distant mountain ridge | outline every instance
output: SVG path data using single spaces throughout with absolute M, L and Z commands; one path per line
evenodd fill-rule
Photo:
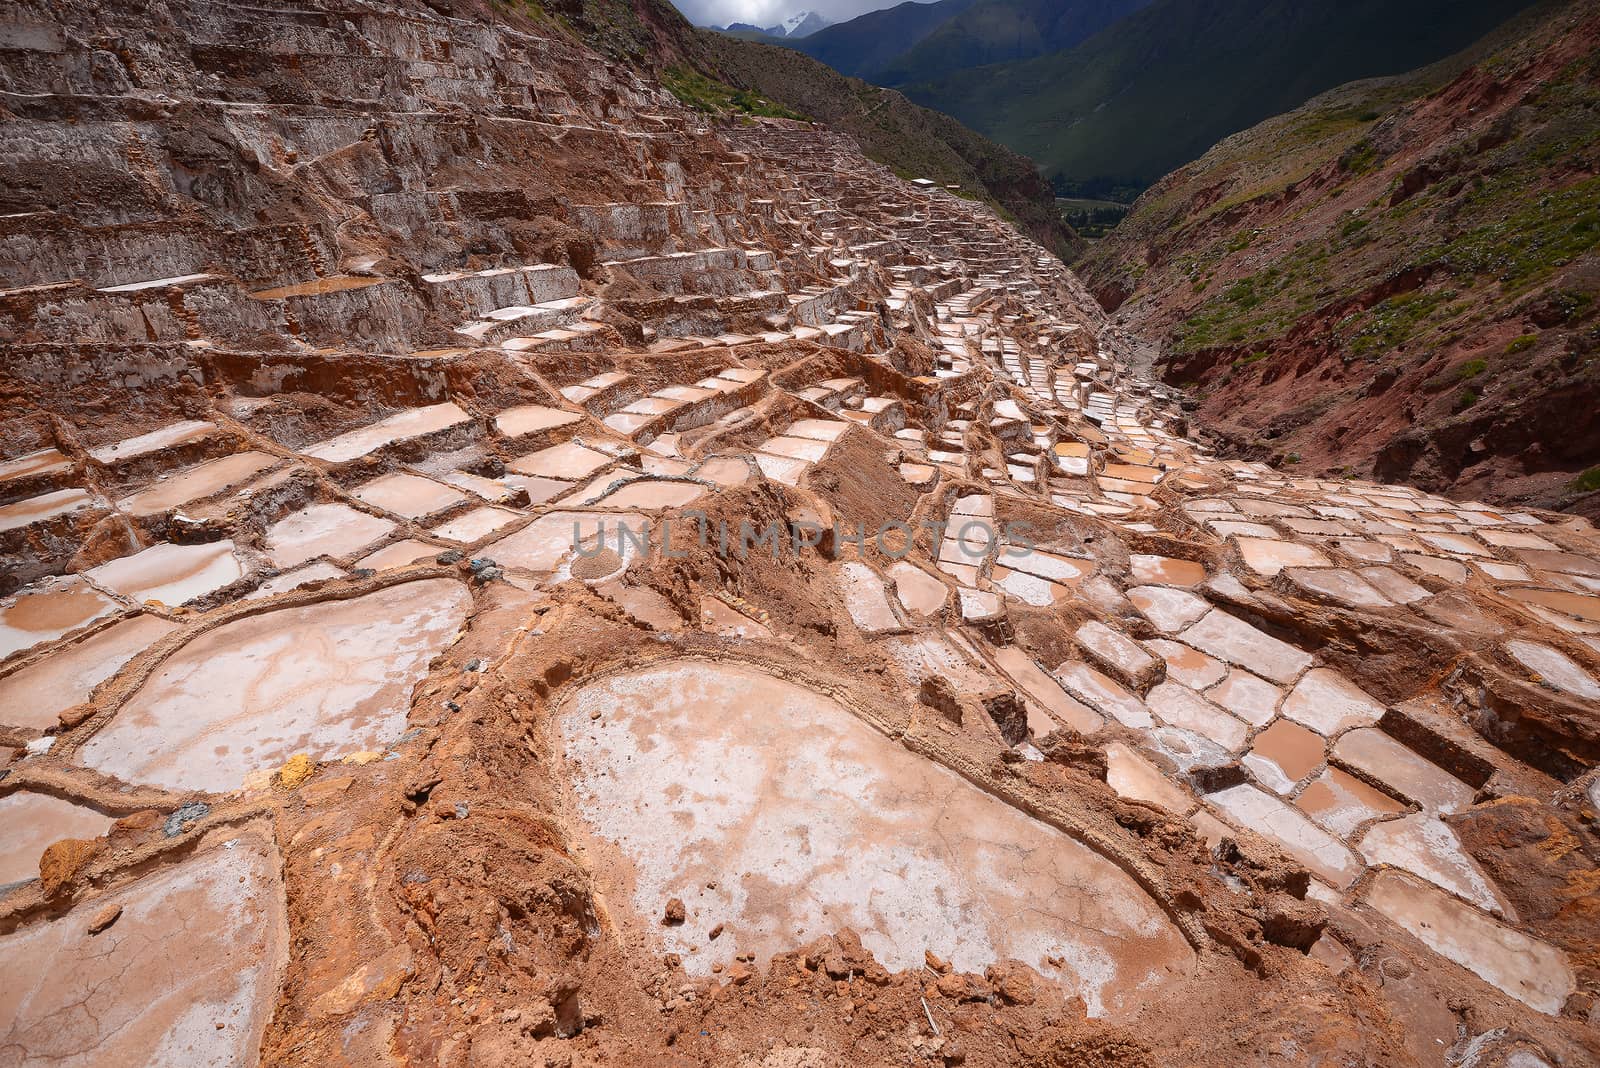
M 916 102 L 954 116 L 991 137 L 1037 160 L 1064 194 L 1126 196 L 1200 154 L 1220 138 L 1303 103 L 1317 93 L 1354 79 L 1403 73 L 1456 52 L 1530 5 L 1527 0 L 1186 0 L 1155 0 L 1071 47 L 1025 59 L 967 68 L 898 87 Z M 1001 0 L 987 0 L 916 46 L 920 54 Z
M 783 42 L 850 75 L 892 88 L 930 80 L 981 65 L 1027 58 L 1068 48 L 1151 2 L 1146 0 L 939 0 L 933 3 L 907 2 L 892 8 L 869 12 L 800 41 Z
M 831 21 L 815 11 L 802 10 L 769 27 L 759 27 L 749 23 L 735 22 L 722 27 L 711 27 L 734 36 L 748 38 L 770 38 L 793 41 L 807 38 L 833 25 Z

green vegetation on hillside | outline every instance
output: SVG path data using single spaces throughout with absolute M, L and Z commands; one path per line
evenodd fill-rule
M 662 84 L 682 102 L 701 111 L 721 114 L 733 112 L 761 116 L 805 120 L 805 116 L 748 90 L 735 88 L 686 67 L 675 65 L 664 69 L 660 75 Z
M 1580 0 L 1551 0 L 1512 20 L 1462 53 L 1406 76 L 1351 83 L 1229 138 L 1149 188 L 1122 223 L 1074 266 L 1106 306 L 1122 306 L 1128 325 L 1162 341 L 1164 375 L 1191 388 L 1211 429 L 1244 450 L 1319 452 L 1324 471 L 1357 464 L 1382 478 L 1428 477 L 1441 489 L 1469 469 L 1496 486 L 1524 478 L 1542 503 L 1561 504 L 1600 451 L 1600 169 L 1600 11 Z
M 1223 0 L 1157 0 L 1074 47 L 1035 58 L 960 70 L 901 87 L 913 100 L 949 114 L 1038 161 L 1060 190 L 1093 197 L 1131 186 L 1140 188 L 1202 153 L 1220 138 L 1297 106 L 1319 92 L 1356 78 L 1397 74 L 1441 58 L 1469 44 L 1527 5 L 1527 0 L 1416 0 L 1399 6 L 1390 0 Z
M 1129 205 L 1107 200 L 1059 197 L 1057 203 L 1064 219 L 1080 236 L 1091 240 L 1103 237 L 1125 218 L 1130 209 Z
M 898 87 L 943 78 L 955 72 L 987 65 L 1016 61 L 1069 49 L 1149 4 L 1152 0 L 981 0 L 946 21 L 873 75 L 874 82 Z
M 1505 131 L 1508 140 L 1489 150 L 1464 142 L 1436 155 L 1421 172 L 1437 178 L 1413 195 L 1392 204 L 1403 176 L 1396 176 L 1389 193 L 1330 231 L 1325 231 L 1205 300 L 1176 330 L 1179 351 L 1267 343 L 1286 333 L 1308 312 L 1358 295 L 1381 278 L 1411 276 L 1426 288 L 1394 295 L 1341 317 L 1335 329 L 1345 351 L 1354 359 L 1380 356 L 1421 336 L 1444 338 L 1484 311 L 1483 299 L 1505 302 L 1536 288 L 1600 246 L 1600 177 L 1580 177 L 1600 163 L 1600 89 L 1586 63 L 1573 63 L 1527 104 L 1517 129 Z M 1199 278 L 1233 251 L 1237 233 L 1187 257 L 1192 278 Z M 1460 300 L 1462 288 L 1490 289 L 1492 296 Z M 1574 309 L 1588 307 L 1593 297 L 1581 291 L 1569 300 Z M 1362 272 L 1339 267 L 1356 261 L 1370 265 Z M 1385 266 L 1375 278 L 1369 269 L 1374 258 Z M 1372 141 L 1364 137 L 1356 143 L 1379 155 Z M 1096 253 L 1089 274 L 1105 270 Z M 1431 221 L 1447 216 L 1447 227 Z

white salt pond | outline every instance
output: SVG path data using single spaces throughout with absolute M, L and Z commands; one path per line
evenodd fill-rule
M 1001 959 L 1020 959 L 1082 996 L 1093 1015 L 1130 1013 L 1194 963 L 1191 949 L 1162 909 L 1122 870 L 1078 841 L 1023 814 L 881 735 L 827 696 L 743 666 L 685 661 L 613 675 L 588 684 L 566 701 L 558 717 L 572 768 L 572 790 L 586 856 L 608 890 L 613 918 L 665 952 L 679 952 L 690 975 L 704 975 L 747 951 L 762 959 L 849 926 L 890 969 L 918 967 L 929 950 L 964 970 L 980 970 Z M 686 902 L 687 922 L 672 928 L 658 922 L 673 896 Z
M 174 788 L 224 791 L 238 788 L 250 772 L 279 766 L 298 752 L 319 759 L 382 746 L 404 732 L 412 688 L 425 674 L 428 662 L 466 619 L 471 597 L 461 583 L 451 579 L 430 579 L 402 584 L 350 599 L 277 610 L 227 623 L 196 638 L 164 662 L 78 755 L 83 764 L 129 781 Z

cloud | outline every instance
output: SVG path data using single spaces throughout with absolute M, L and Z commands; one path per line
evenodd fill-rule
M 868 11 L 894 6 L 904 0 L 672 0 L 680 11 L 696 25 L 724 25 L 736 21 L 764 27 L 776 24 L 791 14 L 804 10 L 813 10 L 834 22 L 845 21 Z

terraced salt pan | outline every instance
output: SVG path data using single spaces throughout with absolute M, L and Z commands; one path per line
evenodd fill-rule
M 8 603 L 0 601 L 0 659 L 59 637 L 117 610 L 117 603 L 75 575 L 38 589 L 18 595 Z
M 85 572 L 86 577 L 97 584 L 136 601 L 153 601 L 177 606 L 220 589 L 242 578 L 245 572 L 232 540 L 193 545 L 158 544 L 132 555 L 114 560 Z
M 894 581 L 896 596 L 904 610 L 921 615 L 931 615 L 939 611 L 948 600 L 949 592 L 945 584 L 914 564 L 904 560 L 890 564 L 888 574 Z
M 471 510 L 445 523 L 430 529 L 431 535 L 462 544 L 474 543 L 524 518 L 520 513 L 491 506 L 482 506 Z
M 700 498 L 707 491 L 705 486 L 691 482 L 645 479 L 629 483 L 599 499 L 596 503 L 600 506 L 612 508 L 636 508 L 646 510 L 655 510 L 682 507 Z
M 1487 911 L 1506 917 L 1511 911 L 1477 864 L 1463 849 L 1451 828 L 1436 816 L 1426 813 L 1414 813 L 1398 819 L 1374 825 L 1367 831 L 1360 844 L 1360 850 L 1370 865 L 1388 864 L 1405 870 L 1449 891 Z
M 115 624 L 0 679 L 0 724 L 40 730 L 57 725 L 59 713 L 88 699 L 95 687 L 111 676 L 137 654 L 176 629 L 179 625 L 152 615 L 142 615 Z
M 102 464 L 111 464 L 155 453 L 164 449 L 202 439 L 217 431 L 216 424 L 200 420 L 185 420 L 165 426 L 136 437 L 91 449 L 90 456 Z
M 1311 871 L 1341 889 L 1351 884 L 1360 873 L 1361 865 L 1339 841 L 1316 825 L 1299 810 L 1249 784 L 1242 784 L 1210 795 L 1210 800 L 1229 818 L 1275 842 Z
M 118 504 L 119 510 L 132 515 L 155 515 L 216 494 L 242 483 L 277 463 L 278 458 L 265 453 L 251 451 L 235 454 L 205 463 L 154 483 L 141 490 L 122 499 Z
M 1364 896 L 1367 904 L 1413 935 L 1435 952 L 1474 972 L 1483 980 L 1541 1012 L 1552 1015 L 1559 1013 L 1576 986 L 1573 970 L 1564 953 L 1554 947 L 1512 929 L 1424 883 L 1394 871 L 1382 871 L 1376 877 Z
M 620 923 L 682 957 L 687 972 L 699 976 L 747 951 L 763 958 L 849 925 L 890 969 L 918 968 L 929 950 L 968 971 L 1011 957 L 1061 979 L 1098 1016 L 1130 1013 L 1193 963 L 1193 954 L 1165 913 L 1125 873 L 1080 843 L 1033 820 L 873 731 L 835 701 L 785 681 L 741 666 L 678 662 L 590 682 L 567 701 L 558 719 L 574 769 L 573 790 L 587 860 L 607 886 Z M 680 927 L 662 927 L 658 917 L 672 896 L 686 902 L 689 920 Z M 1050 955 L 1067 961 L 1060 971 L 1045 962 Z M 712 942 L 707 933 L 717 924 L 726 932 Z
M 1374 723 L 1383 716 L 1384 707 L 1343 676 L 1330 669 L 1318 668 L 1306 673 L 1283 701 L 1282 709 L 1283 715 L 1326 736 L 1332 736 L 1345 729 Z
M 1242 762 L 1262 783 L 1280 795 L 1288 795 L 1297 783 L 1325 762 L 1325 741 L 1320 735 L 1291 721 L 1280 719 L 1254 737 L 1251 749 Z
M 470 422 L 470 417 L 454 403 L 445 403 L 399 412 L 376 423 L 337 436 L 302 449 L 305 455 L 331 463 L 346 463 L 401 441 L 440 432 Z
M 181 789 L 223 791 L 237 788 L 251 771 L 276 767 L 301 751 L 317 759 L 351 751 L 378 748 L 404 731 L 412 687 L 425 675 L 428 662 L 466 618 L 471 598 L 462 584 L 450 579 L 431 579 L 401 584 L 351 599 L 278 610 L 231 622 L 199 636 L 168 659 L 78 753 L 81 763 L 125 780 Z
M 1187 560 L 1150 555 L 1136 555 L 1130 557 L 1131 572 L 1135 583 L 1142 585 L 1160 585 L 1193 586 L 1205 580 L 1206 572 L 1204 566 Z
M 553 571 L 568 557 L 575 554 L 581 545 L 585 551 L 598 548 L 600 544 L 626 554 L 633 553 L 635 540 L 647 540 L 649 520 L 635 513 L 602 514 L 578 512 L 550 512 L 527 526 L 483 548 L 480 553 L 506 567 L 517 567 L 540 573 Z
M 267 598 L 291 591 L 311 583 L 340 578 L 344 573 L 338 568 L 325 562 L 318 561 L 278 575 L 264 582 L 255 590 L 245 596 L 244 600 L 255 600 Z
M 1568 694 L 1590 701 L 1600 701 L 1600 684 L 1572 659 L 1555 649 L 1522 639 L 1512 639 L 1505 644 L 1506 652 L 1527 670 L 1549 685 Z
M 27 476 L 35 476 L 67 470 L 71 465 L 70 459 L 60 452 L 58 448 L 51 447 L 5 461 L 0 461 L 0 482 L 11 481 Z
M 287 922 L 275 857 L 254 837 L 243 837 L 155 872 L 126 887 L 105 894 L 58 919 L 34 924 L 0 940 L 0 970 L 8 979 L 0 988 L 0 1045 L 7 1063 L 83 1068 L 107 1065 L 160 1065 L 164 1068 L 209 1068 L 256 1063 L 262 1036 L 275 1004 L 278 979 L 287 957 Z M 94 936 L 85 931 L 91 916 L 113 906 L 122 909 L 114 924 Z
M 37 877 L 39 857 L 50 844 L 65 838 L 91 839 L 106 833 L 113 821 L 112 817 L 87 807 L 49 795 L 18 792 L 0 799 L 0 887 L 20 883 Z M 5 995 L 0 992 L 0 1004 Z
M 459 490 L 423 477 L 402 472 L 394 472 L 375 479 L 357 488 L 352 495 L 363 502 L 410 519 L 418 519 L 438 513 L 469 499 Z
M 23 528 L 41 522 L 88 508 L 96 503 L 97 498 L 88 491 L 80 488 L 66 488 L 9 504 L 0 507 L 0 532 Z
M 1066 693 L 1056 681 L 1028 654 L 1014 646 L 1005 646 L 994 650 L 994 661 L 1010 679 L 1050 715 L 1040 718 L 1031 703 L 1029 707 L 1029 728 L 1035 737 L 1043 737 L 1055 730 L 1057 720 L 1082 734 L 1091 734 L 1104 726 L 1104 718 Z
M 291 514 L 274 524 L 267 532 L 266 549 L 274 564 L 281 568 L 289 568 L 319 556 L 342 557 L 381 539 L 396 529 L 394 522 L 361 512 L 342 503 L 325 503 L 310 506 Z
M 508 469 L 516 474 L 570 481 L 584 478 L 612 462 L 612 457 L 602 452 L 588 448 L 576 442 L 567 442 L 517 458 L 508 464 Z
M 1565 591 L 1538 589 L 1514 589 L 1505 591 L 1505 596 L 1517 600 L 1542 606 L 1580 619 L 1600 623 L 1600 597 L 1584 595 Z
M 867 634 L 880 634 L 898 632 L 906 629 L 889 602 L 883 581 L 871 568 L 857 562 L 847 562 L 839 565 L 836 576 L 846 607 L 855 625 Z
M 389 544 L 358 560 L 353 566 L 357 570 L 367 569 L 375 571 L 382 571 L 406 566 L 418 561 L 438 556 L 441 551 L 439 546 L 412 539 L 404 539 Z
M 1162 639 L 1155 639 L 1145 642 L 1146 646 L 1163 658 L 1166 664 L 1166 675 L 1168 679 L 1181 683 L 1193 690 L 1200 691 L 1223 680 L 1229 671 L 1221 662 L 1180 643 Z

